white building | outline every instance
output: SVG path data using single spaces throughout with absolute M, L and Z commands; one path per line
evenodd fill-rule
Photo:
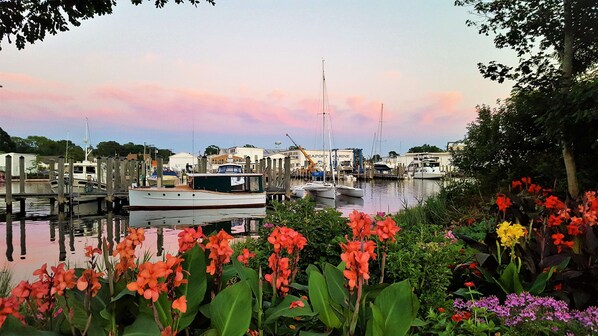
M 242 147 L 229 147 L 231 148 L 222 149 L 220 154 L 227 154 L 244 158 L 249 157 L 252 165 L 264 158 L 264 148 Z
M 192 167 L 197 164 L 198 159 L 191 154 L 186 152 L 182 152 L 169 156 L 169 167 L 173 170 L 179 172 L 185 170 L 188 165 Z
M 330 152 L 327 150 L 304 150 L 309 157 L 307 157 L 298 149 L 283 151 L 280 153 L 286 156 L 290 156 L 291 160 L 291 171 L 297 170 L 303 168 L 307 168 L 310 162 L 308 158 L 311 158 L 317 167 L 324 167 L 324 163 L 328 170 L 330 163 Z M 353 166 L 353 150 L 349 149 L 339 150 L 336 149 L 332 151 L 332 161 L 335 167 L 341 164 Z
M 381 161 L 387 164 L 389 167 L 394 168 L 401 166 L 406 167 L 418 156 L 425 156 L 435 160 L 439 162 L 442 171 L 450 171 L 454 170 L 452 163 L 452 154 L 449 152 L 437 152 L 435 153 L 406 153 L 402 156 L 390 157 L 384 157 Z
M 10 155 L 12 159 L 11 170 L 12 176 L 20 176 L 19 164 L 20 158 L 22 155 L 24 158 L 24 163 L 25 173 L 30 173 L 37 172 L 37 155 L 33 154 L 17 153 L 12 152 L 8 153 L 0 154 L 0 171 L 6 171 L 6 156 Z

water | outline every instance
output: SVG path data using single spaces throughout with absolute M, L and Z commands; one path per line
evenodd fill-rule
M 175 254 L 178 249 L 177 235 L 182 227 L 201 225 L 204 231 L 208 233 L 223 229 L 237 237 L 242 237 L 256 233 L 265 216 L 265 209 L 245 209 L 240 213 L 227 210 L 140 211 L 127 215 L 111 214 L 88 216 L 77 214 L 70 216 L 50 216 L 49 200 L 40 199 L 26 199 L 26 218 L 18 218 L 6 215 L 6 205 L 3 198 L 0 202 L 0 251 L 5 252 L 0 258 L 0 269 L 7 267 L 13 272 L 13 282 L 25 279 L 33 280 L 32 273 L 44 263 L 52 266 L 65 261 L 70 267 L 85 266 L 85 258 L 82 252 L 85 246 L 96 246 L 101 248 L 104 239 L 114 247 L 126 235 L 128 226 L 146 227 L 146 240 L 141 251 L 148 251 L 159 257 L 167 253 Z M 340 197 L 336 200 L 317 200 L 317 207 L 334 207 L 346 216 L 355 209 L 371 214 L 381 211 L 389 213 L 393 213 L 414 205 L 439 191 L 440 185 L 438 181 L 424 180 L 375 180 L 355 182 L 354 186 L 364 189 L 364 199 L 357 199 L 346 197 Z M 25 191 L 31 193 L 50 193 L 48 182 L 25 183 Z M 19 213 L 19 202 L 13 201 L 13 214 Z M 12 186 L 13 193 L 18 192 L 19 184 L 14 182 Z M 5 193 L 5 186 L 0 183 L 0 193 Z M 215 223 L 203 226 L 206 221 Z M 79 213 L 86 213 L 83 207 Z M 292 184 L 302 184 L 298 180 Z

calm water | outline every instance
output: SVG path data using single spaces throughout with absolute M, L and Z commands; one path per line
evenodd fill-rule
M 236 236 L 242 237 L 256 232 L 263 221 L 265 209 L 245 209 L 240 213 L 227 210 L 141 211 L 125 215 L 114 214 L 96 215 L 49 216 L 50 212 L 49 201 L 40 199 L 27 199 L 26 204 L 27 215 L 25 219 L 6 215 L 4 199 L 0 199 L 0 250 L 3 254 L 0 258 L 0 269 L 7 267 L 14 273 L 13 280 L 32 279 L 31 273 L 45 263 L 51 266 L 63 261 L 72 266 L 84 266 L 85 260 L 82 250 L 87 244 L 100 247 L 104 238 L 114 246 L 125 236 L 127 227 L 146 227 L 146 240 L 141 251 L 149 251 L 160 256 L 166 253 L 177 253 L 177 235 L 181 227 L 196 225 L 202 225 L 205 232 L 216 231 L 224 229 Z M 356 199 L 348 197 L 335 200 L 317 200 L 318 207 L 334 207 L 346 216 L 355 209 L 371 214 L 381 211 L 393 213 L 414 205 L 440 190 L 440 185 L 438 181 L 422 180 L 374 180 L 367 182 L 355 182 L 354 186 L 364 188 L 364 199 Z M 48 184 L 43 182 L 26 183 L 26 192 L 50 193 Z M 13 213 L 19 213 L 19 202 L 13 202 Z M 14 182 L 12 186 L 13 193 L 18 192 L 19 184 Z M 0 183 L 0 193 L 5 193 L 5 186 Z M 80 208 L 78 213 L 86 213 L 89 209 Z M 302 181 L 292 181 L 298 185 Z

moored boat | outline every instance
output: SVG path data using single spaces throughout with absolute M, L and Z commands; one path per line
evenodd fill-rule
M 256 208 L 234 208 L 212 209 L 197 209 L 175 210 L 152 211 L 150 210 L 138 210 L 129 212 L 129 226 L 134 227 L 179 226 L 201 225 L 244 218 L 265 218 L 266 214 L 266 207 L 258 207 Z
M 336 190 L 340 196 L 341 195 L 352 197 L 361 198 L 365 195 L 363 189 L 344 185 L 338 185 L 336 186 Z
M 408 165 L 406 173 L 410 178 L 419 179 L 439 179 L 444 178 L 445 172 L 441 171 L 440 167 L 440 163 L 437 157 L 426 155 L 419 155 Z
M 145 187 L 129 189 L 129 206 L 130 210 L 173 209 L 194 209 L 248 207 L 263 207 L 266 203 L 266 194 L 263 187 L 263 175 L 252 173 L 230 173 L 210 174 L 202 173 L 200 174 L 189 174 L 187 184 L 166 188 Z

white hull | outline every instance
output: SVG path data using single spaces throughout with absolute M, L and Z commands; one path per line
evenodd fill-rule
M 259 207 L 257 208 L 240 208 L 208 209 L 168 210 L 158 211 L 138 210 L 129 212 L 129 226 L 134 227 L 161 226 L 180 226 L 199 225 L 232 220 L 243 218 L 265 218 L 266 214 L 266 207 Z
M 362 190 L 364 189 L 347 186 L 341 185 L 337 185 L 336 187 L 336 191 L 341 195 L 352 197 L 362 198 L 364 195 L 364 191 Z
M 84 179 L 74 178 L 72 186 L 68 183 L 68 179 L 65 179 L 64 192 L 66 194 L 72 193 L 79 194 L 91 193 L 101 191 L 106 191 L 106 187 L 105 184 L 100 184 L 96 181 L 91 181 Z M 53 193 L 58 193 L 58 180 L 50 180 L 50 186 Z
M 440 179 L 444 178 L 445 174 L 444 172 L 439 172 L 433 171 L 435 172 L 416 172 L 411 175 L 412 178 L 417 179 Z
M 266 205 L 266 193 L 246 192 L 220 192 L 204 190 L 194 190 L 185 185 L 169 188 L 141 188 L 129 189 L 129 206 L 130 210 L 141 209 L 190 209 L 213 208 L 250 207 L 261 207 Z
M 309 182 L 302 186 L 304 190 L 315 197 L 332 199 L 336 199 L 336 189 L 334 185 L 330 183 L 322 182 Z

